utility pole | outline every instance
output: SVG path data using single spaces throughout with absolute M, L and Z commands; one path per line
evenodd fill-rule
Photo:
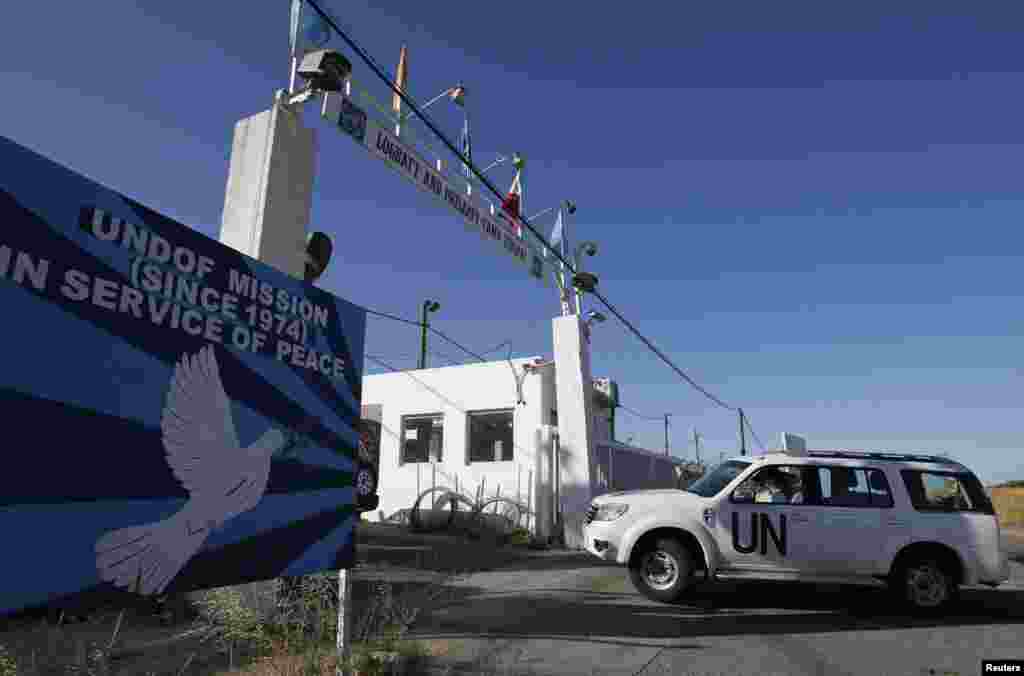
M 421 307 L 421 344 L 419 364 L 419 370 L 426 369 L 427 349 L 427 332 L 429 327 L 428 318 L 428 313 L 435 312 L 440 309 L 440 303 L 429 299 L 424 301 Z
M 666 456 L 670 455 L 669 438 L 669 418 L 671 414 L 666 413 L 664 416 L 665 442 L 665 452 Z
M 744 413 L 742 408 L 738 409 L 739 415 L 739 426 L 741 446 L 741 455 L 746 455 L 745 438 L 745 420 Z
M 695 446 L 696 462 L 700 465 L 700 443 L 701 435 L 694 426 L 693 431 L 693 435 Z

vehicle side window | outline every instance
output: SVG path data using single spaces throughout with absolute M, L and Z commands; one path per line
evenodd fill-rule
M 894 503 L 890 487 L 884 472 L 878 469 L 867 469 L 870 497 L 872 506 L 892 508 Z
M 893 507 L 893 502 L 890 489 L 883 472 L 876 469 L 871 469 L 831 466 L 818 466 L 817 471 L 821 494 L 821 502 L 822 506 L 847 507 Z
M 733 492 L 731 497 L 732 503 L 803 504 L 807 499 L 807 492 L 805 468 L 798 466 L 768 466 L 760 469 L 739 485 Z
M 960 474 L 909 470 L 902 470 L 901 474 L 914 508 L 920 511 L 976 512 L 991 513 L 991 504 L 974 483 L 973 477 Z

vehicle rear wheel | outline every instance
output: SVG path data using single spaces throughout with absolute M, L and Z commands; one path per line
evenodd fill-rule
M 943 560 L 930 557 L 916 557 L 900 564 L 894 571 L 890 585 L 901 604 L 918 614 L 935 614 L 947 608 L 957 595 L 957 587 L 954 576 Z
M 694 564 L 692 555 L 684 545 L 674 538 L 658 538 L 644 547 L 632 557 L 629 565 L 630 577 L 636 589 L 649 598 L 664 603 L 674 603 L 690 589 L 693 581 Z

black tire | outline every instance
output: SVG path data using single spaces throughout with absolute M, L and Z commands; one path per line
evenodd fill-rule
M 632 556 L 629 565 L 630 577 L 635 588 L 650 599 L 663 603 L 675 603 L 692 587 L 695 567 L 692 554 L 682 543 L 673 538 L 659 538 L 645 545 Z
M 914 556 L 899 563 L 892 572 L 889 583 L 890 589 L 899 605 L 917 615 L 938 615 L 945 611 L 959 596 L 954 572 L 946 561 L 939 557 L 929 556 Z

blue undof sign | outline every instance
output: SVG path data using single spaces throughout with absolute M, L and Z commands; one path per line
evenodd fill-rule
M 0 472 L 0 614 L 37 606 L 88 607 L 127 593 L 153 596 L 352 566 L 354 559 L 354 459 L 359 446 L 365 310 L 265 265 L 0 137 L 0 307 L 5 331 L 0 339 L 0 417 L 3 421 L 3 468 Z

